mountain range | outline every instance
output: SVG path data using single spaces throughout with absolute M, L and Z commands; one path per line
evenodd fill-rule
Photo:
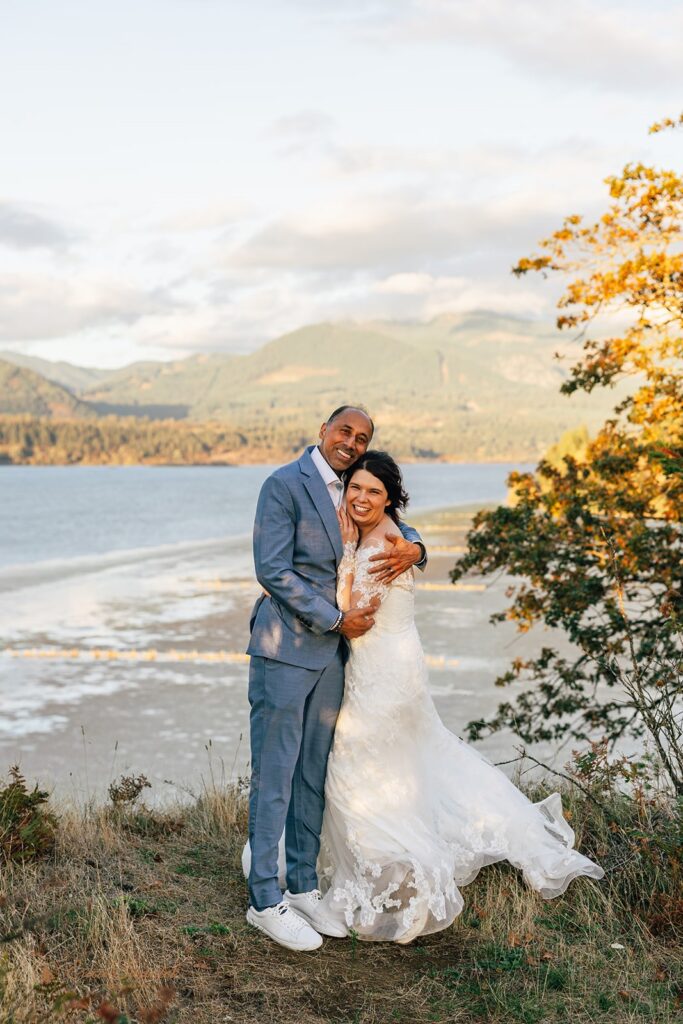
M 278 338 L 245 355 L 201 354 L 178 360 L 137 362 L 118 369 L 95 369 L 0 351 L 0 415 L 25 415 L 55 419 L 92 420 L 110 416 L 207 423 L 224 423 L 246 433 L 277 432 L 287 452 L 316 434 L 318 425 L 334 407 L 347 401 L 367 406 L 379 426 L 377 441 L 403 457 L 474 458 L 535 457 L 569 428 L 585 422 L 589 428 L 601 421 L 616 402 L 615 394 L 561 396 L 558 392 L 571 364 L 572 347 L 548 324 L 483 311 L 474 313 L 442 315 L 426 324 L 376 321 L 361 324 L 346 322 L 309 325 Z M 559 348 L 570 360 L 559 362 L 554 355 Z

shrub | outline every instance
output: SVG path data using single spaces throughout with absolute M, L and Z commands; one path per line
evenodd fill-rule
M 57 819 L 46 807 L 50 795 L 36 786 L 30 792 L 18 766 L 14 765 L 9 770 L 10 783 L 0 788 L 0 862 L 19 861 L 26 861 L 45 854 L 53 848 Z
M 109 796 L 115 807 L 120 807 L 124 805 L 130 806 L 134 805 L 145 788 L 151 788 L 151 784 L 145 775 L 143 774 L 137 776 L 129 775 L 121 775 L 117 781 L 111 783 L 108 790 Z

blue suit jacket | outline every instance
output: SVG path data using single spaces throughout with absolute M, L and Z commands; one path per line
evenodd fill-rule
M 326 486 L 311 457 L 311 446 L 297 460 L 278 469 L 263 484 L 257 504 L 253 540 L 254 558 L 257 579 L 269 595 L 258 598 L 252 614 L 250 642 L 246 653 L 310 669 L 322 669 L 333 659 L 340 640 L 339 634 L 329 632 L 338 617 L 336 601 L 337 566 L 344 552 L 335 508 Z M 414 542 L 422 540 L 416 530 L 402 524 L 399 528 L 405 538 Z

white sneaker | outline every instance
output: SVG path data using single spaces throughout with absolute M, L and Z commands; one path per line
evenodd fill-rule
M 291 905 L 294 911 L 314 928 L 319 933 L 326 936 L 338 938 L 348 937 L 348 929 L 344 922 L 336 920 L 322 905 L 322 896 L 318 888 L 308 892 L 299 894 L 292 894 L 288 889 L 285 893 L 285 898 Z
M 300 916 L 290 908 L 289 902 L 285 899 L 276 906 L 258 912 L 253 906 L 249 907 L 246 916 L 248 923 L 265 933 L 277 943 L 289 949 L 301 951 L 309 951 L 319 948 L 322 944 L 322 937 Z

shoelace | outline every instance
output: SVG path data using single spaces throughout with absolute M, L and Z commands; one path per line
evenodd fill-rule
M 322 899 L 322 895 L 319 889 L 315 889 L 299 895 L 311 902 L 319 903 Z
M 284 900 L 279 904 L 274 909 L 278 916 L 283 917 L 288 914 L 285 924 L 289 927 L 290 932 L 295 933 L 299 932 L 306 926 L 306 922 L 301 919 L 293 912 L 289 915 L 290 905 L 289 901 Z

